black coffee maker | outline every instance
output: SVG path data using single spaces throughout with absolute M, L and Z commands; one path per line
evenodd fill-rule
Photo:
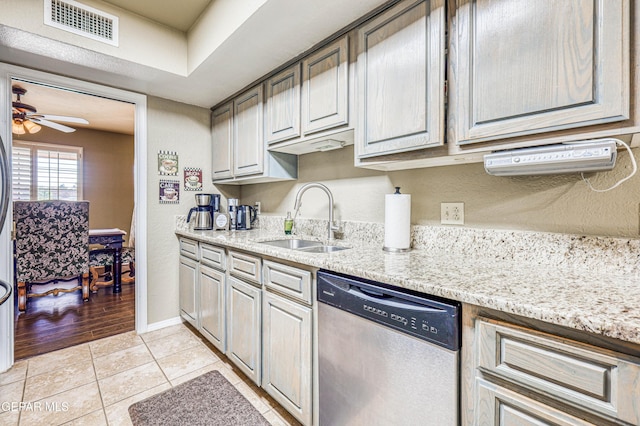
M 187 224 L 191 221 L 192 214 L 194 214 L 194 223 L 193 230 L 213 230 L 213 220 L 214 212 L 219 212 L 220 204 L 220 194 L 196 194 L 195 196 L 197 207 L 191 208 L 187 217 Z

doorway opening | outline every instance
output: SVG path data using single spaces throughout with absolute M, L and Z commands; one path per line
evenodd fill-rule
M 96 295 L 90 293 L 90 302 L 78 303 L 72 299 L 83 300 L 80 294 L 72 293 L 61 295 L 70 297 L 64 300 L 58 295 L 29 300 L 36 309 L 27 308 L 27 315 L 32 312 L 41 329 L 48 321 L 54 328 L 87 315 L 93 329 L 83 337 L 93 340 L 133 329 L 140 333 L 146 331 L 146 156 L 146 96 L 122 90 L 0 63 L 0 94 L 1 132 L 10 162 L 13 158 L 13 145 L 18 146 L 16 153 L 27 146 L 31 149 L 46 148 L 43 144 L 56 145 L 63 148 L 48 150 L 62 152 L 69 147 L 79 150 L 82 161 L 80 179 L 76 184 L 81 186 L 81 198 L 90 200 L 90 228 L 116 228 L 126 231 L 125 246 L 135 245 L 135 285 L 122 284 L 122 293 L 114 295 L 111 287 L 98 288 Z M 71 122 L 56 122 L 77 130 L 67 134 L 56 129 L 55 120 L 53 126 L 42 126 L 41 121 L 39 131 L 13 135 L 11 104 L 17 99 L 11 88 L 16 84 L 26 86 L 21 102 L 36 107 L 38 112 L 47 115 L 81 117 L 88 115 L 91 102 L 99 103 L 102 113 L 89 120 L 89 125 Z M 14 363 L 14 349 L 17 358 L 26 357 L 19 346 L 15 345 L 18 328 L 20 315 L 13 303 L 5 303 L 0 311 L 0 338 L 9 342 L 0 352 L 0 372 Z M 0 231 L 0 264 L 10 266 L 2 278 L 14 284 L 11 232 L 12 212 L 10 208 L 5 226 Z M 135 319 L 120 320 L 113 317 L 112 323 L 102 327 L 100 323 L 108 311 L 108 304 L 98 308 L 99 304 L 113 302 L 114 296 L 127 304 Z M 61 332 L 59 328 L 51 331 L 47 336 L 58 335 L 64 339 L 69 337 L 66 347 L 82 342 L 75 331 Z M 29 182 L 34 187 L 29 189 L 30 196 L 43 196 L 36 175 Z M 130 132 L 108 127 L 110 122 L 130 127 Z M 94 319 L 91 312 L 80 313 L 87 308 L 97 308 L 100 312 Z M 103 107 L 108 103 L 120 110 L 123 115 Z M 60 110 L 65 103 L 71 104 L 70 113 Z M 36 352 L 41 353 L 57 349 L 52 345 L 49 350 L 45 346 Z M 48 105 L 44 99 L 54 91 L 55 95 Z M 45 313 L 38 313 L 38 302 Z M 67 182 L 64 192 L 72 185 Z M 44 97 L 38 98 L 38 91 Z
M 135 109 L 133 104 L 14 78 L 10 81 L 14 98 L 12 104 L 12 201 L 89 201 L 88 226 L 91 232 L 107 229 L 119 229 L 124 233 L 123 244 L 132 261 L 135 253 L 134 180 L 134 137 Z M 61 293 L 55 296 L 29 298 L 26 310 L 20 311 L 17 297 L 14 304 L 15 322 L 14 358 L 22 359 L 135 329 L 135 281 L 129 280 L 130 285 L 120 286 L 116 293 L 114 286 L 97 286 L 98 282 L 113 282 L 115 277 L 111 271 L 113 255 L 89 236 L 91 251 L 90 262 L 95 268 L 89 281 L 94 284 L 89 293 L 91 299 L 85 303 L 80 292 Z M 41 294 L 60 285 L 51 284 L 42 286 L 34 286 L 34 292 Z M 25 265 L 17 264 L 16 271 L 24 275 L 44 274 L 40 271 L 20 271 Z M 124 273 L 134 268 L 130 262 L 124 265 Z M 75 287 L 82 283 L 75 280 L 66 286 Z M 15 241 L 23 241 L 30 234 L 26 233 Z

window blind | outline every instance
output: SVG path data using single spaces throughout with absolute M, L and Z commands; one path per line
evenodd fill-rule
M 25 147 L 14 146 L 12 150 L 12 198 L 14 201 L 19 200 L 31 200 L 31 175 L 32 171 L 31 162 L 31 151 L 29 148 Z
M 22 142 L 14 142 L 12 159 L 13 195 L 13 200 L 65 200 L 74 201 L 82 198 L 82 148 L 20 141 Z
M 64 152 L 41 149 L 37 149 L 36 159 L 37 163 L 37 200 L 66 200 L 73 201 L 78 199 L 78 154 L 73 152 Z

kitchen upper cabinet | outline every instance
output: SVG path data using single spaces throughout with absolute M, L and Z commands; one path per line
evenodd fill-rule
M 310 425 L 312 414 L 312 335 L 311 308 L 293 302 L 267 291 L 263 293 L 264 298 L 263 307 L 263 380 L 262 387 L 277 401 L 304 424 Z
M 302 63 L 302 129 L 305 136 L 320 131 L 348 124 L 348 116 L 349 98 L 348 94 L 349 40 L 347 35 L 310 55 Z
M 266 113 L 266 140 L 268 144 L 300 136 L 300 65 L 298 64 L 283 71 L 266 81 L 267 100 Z
M 255 383 L 260 387 L 261 381 L 261 361 L 262 357 L 261 342 L 261 289 L 244 282 L 230 275 L 227 280 L 227 347 L 226 354 L 233 363 Z
M 194 327 L 198 329 L 198 310 L 197 297 L 199 296 L 197 291 L 198 275 L 198 262 L 181 254 L 179 261 L 179 303 L 181 316 Z
M 200 331 L 214 346 L 222 352 L 225 351 L 226 336 L 225 323 L 225 273 L 201 264 L 199 268 L 199 284 L 200 292 L 199 296 L 200 306 Z
M 213 180 L 233 177 L 232 162 L 233 161 L 232 152 L 233 102 L 229 102 L 213 111 L 211 116 L 212 124 L 212 172 Z
M 263 94 L 262 85 L 258 85 L 244 93 L 234 100 L 233 141 L 233 176 L 239 176 L 262 173 L 264 169 L 263 109 Z
M 443 1 L 413 1 L 405 0 L 368 22 L 358 29 L 357 81 L 358 117 L 355 142 L 356 158 L 363 158 L 408 151 L 442 145 L 444 141 L 444 72 L 445 10 Z
M 297 156 L 289 154 L 276 152 L 272 153 L 267 151 L 263 129 L 264 124 L 263 85 L 261 84 L 238 96 L 233 101 L 214 109 L 212 113 L 212 180 L 216 183 L 234 184 L 267 182 L 271 181 L 297 179 Z
M 348 33 L 305 57 L 302 61 L 266 81 L 267 98 L 266 119 L 266 138 L 269 144 L 269 151 L 299 155 L 305 153 L 322 151 L 346 145 L 353 144 L 353 128 L 349 121 L 350 113 L 349 109 L 353 107 L 353 88 L 348 85 L 353 73 L 349 66 L 350 37 Z M 303 75 L 300 80 L 300 69 Z
M 622 0 L 552 0 L 541 2 L 533 2 L 526 0 L 471 0 L 460 4 L 454 14 L 457 20 L 455 36 L 457 56 L 452 59 L 456 82 L 456 103 L 449 116 L 454 121 L 455 141 L 462 145 L 623 120 L 630 117 L 629 95 L 630 83 L 629 55 L 630 51 L 629 27 L 630 23 L 629 2 Z

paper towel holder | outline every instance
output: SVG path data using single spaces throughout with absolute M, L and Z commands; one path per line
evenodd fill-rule
M 406 248 L 398 248 L 383 246 L 383 251 L 391 253 L 402 253 L 411 251 L 412 249 L 410 246 Z M 396 195 L 396 194 L 400 195 L 400 187 L 395 187 L 395 193 L 392 195 Z

